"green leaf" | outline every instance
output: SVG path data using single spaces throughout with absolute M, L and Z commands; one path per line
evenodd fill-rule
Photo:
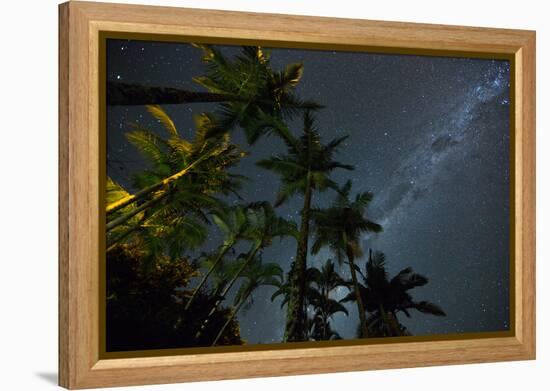
M 168 115 L 159 105 L 147 105 L 146 107 L 150 114 L 151 114 L 164 125 L 167 130 L 168 130 L 172 137 L 177 137 L 179 136 L 175 125 L 171 118 Z

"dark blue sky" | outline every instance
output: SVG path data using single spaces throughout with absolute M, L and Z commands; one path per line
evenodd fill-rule
M 491 60 L 286 49 L 271 49 L 272 67 L 278 69 L 292 62 L 304 62 L 304 75 L 297 89 L 301 97 L 315 100 L 326 107 L 316 114 L 318 128 L 324 141 L 346 134 L 350 136 L 337 159 L 356 166 L 354 171 L 334 172 L 333 178 L 341 184 L 352 178 L 355 191 L 372 191 L 374 198 L 370 211 L 371 219 L 383 224 L 384 232 L 363 239 L 363 247 L 385 252 L 390 277 L 408 265 L 431 280 L 426 286 L 412 291 L 416 300 L 432 300 L 446 311 L 448 317 L 442 318 L 413 312 L 411 319 L 399 317 L 414 335 L 508 330 L 509 323 L 509 62 Z M 206 73 L 200 50 L 187 44 L 109 40 L 107 51 L 107 76 L 109 80 L 199 90 L 192 77 Z M 128 123 L 137 121 L 148 128 L 162 132 L 162 127 L 141 107 L 108 107 L 107 146 L 109 176 L 129 187 L 132 173 L 142 166 L 141 157 L 125 139 Z M 274 137 L 263 138 L 251 148 L 246 144 L 242 132 L 234 131 L 232 140 L 251 153 L 236 170 L 252 179 L 240 193 L 246 201 L 274 200 L 279 181 L 276 175 L 255 166 L 255 161 L 285 150 L 283 144 Z M 251 343 L 280 342 L 284 326 L 284 310 L 269 300 L 274 289 L 262 288 L 255 294 L 252 308 L 239 315 L 242 337 Z M 193 135 L 192 115 L 215 108 L 214 104 L 165 105 L 181 134 Z M 294 241 L 286 240 L 275 244 L 264 252 L 264 261 L 277 262 L 287 271 L 295 251 Z M 332 326 L 345 338 L 353 338 L 358 320 L 355 305 L 349 305 L 350 316 L 337 315 Z M 282 216 L 298 222 L 302 199 L 296 196 L 277 210 Z M 314 197 L 314 206 L 326 206 L 335 194 L 328 192 Z M 309 264 L 318 266 L 332 255 L 324 249 L 318 256 L 308 258 Z M 219 245 L 217 232 L 213 232 L 205 250 Z M 224 51 L 230 57 L 238 49 L 224 46 Z M 300 120 L 290 124 L 297 134 L 300 130 Z M 348 277 L 348 269 L 343 266 L 339 273 Z M 364 267 L 365 258 L 358 263 Z

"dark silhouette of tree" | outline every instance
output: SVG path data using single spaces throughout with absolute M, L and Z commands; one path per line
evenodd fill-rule
M 310 325 L 309 330 L 309 339 L 318 340 L 322 340 L 341 339 L 340 335 L 331 328 L 330 321 L 334 315 L 340 312 L 348 315 L 347 309 L 338 301 L 331 297 L 336 289 L 343 287 L 349 287 L 349 284 L 336 272 L 334 263 L 330 260 L 327 260 L 320 270 L 316 268 L 308 268 L 309 283 L 309 287 L 307 295 L 307 300 L 313 311 L 313 316 L 309 321 Z
M 279 265 L 275 263 L 269 263 L 263 264 L 261 256 L 257 256 L 248 267 L 244 269 L 242 276 L 245 280 L 240 286 L 233 301 L 233 307 L 231 314 L 218 333 L 212 344 L 216 345 L 220 339 L 224 334 L 226 329 L 231 323 L 237 314 L 242 309 L 246 309 L 253 304 L 253 294 L 260 286 L 279 286 L 283 279 L 283 271 Z
M 112 106 L 123 105 L 127 106 L 144 105 L 186 104 L 191 103 L 214 103 L 231 101 L 235 100 L 240 101 L 245 99 L 236 95 L 222 94 L 217 94 L 210 92 L 182 90 L 184 89 L 165 87 L 154 87 L 138 84 L 113 81 L 107 81 L 107 105 Z
M 362 234 L 370 232 L 380 232 L 383 227 L 367 218 L 366 210 L 372 199 L 372 194 L 368 192 L 358 193 L 352 200 L 350 197 L 352 182 L 348 181 L 340 190 L 333 204 L 326 209 L 313 209 L 312 216 L 314 227 L 314 242 L 312 246 L 312 253 L 316 255 L 322 247 L 328 247 L 336 256 L 337 260 L 342 263 L 346 257 L 351 272 L 353 291 L 356 298 L 361 330 L 361 337 L 368 337 L 368 331 L 364 303 L 359 291 L 355 260 L 363 255 L 360 243 Z
M 206 346 L 215 337 L 220 329 L 231 317 L 231 310 L 220 307 L 211 317 L 211 321 L 199 340 L 193 332 L 200 323 L 200 316 L 204 308 L 215 299 L 202 292 L 189 312 L 184 312 L 185 288 L 192 277 L 196 275 L 196 271 L 186 258 L 172 258 L 165 256 L 156 258 L 154 267 L 145 267 L 143 263 L 144 251 L 137 245 L 119 244 L 110 252 L 107 264 L 106 295 L 106 344 L 107 351 L 124 351 L 181 347 Z M 217 344 L 241 344 L 238 323 L 232 318 Z
M 295 194 L 303 194 L 304 201 L 301 213 L 301 220 L 296 257 L 288 274 L 289 284 L 289 296 L 284 341 L 299 341 L 304 339 L 304 327 L 305 315 L 303 311 L 305 288 L 305 276 L 307 265 L 308 242 L 310 230 L 310 215 L 312 198 L 315 191 L 323 191 L 329 188 L 334 188 L 338 187 L 329 177 L 332 171 L 339 168 L 351 170 L 353 166 L 341 163 L 333 159 L 340 145 L 346 140 L 347 136 L 337 138 L 326 144 L 322 144 L 319 134 L 315 126 L 313 117 L 310 112 L 306 112 L 304 116 L 303 132 L 300 138 L 291 138 L 285 139 L 288 153 L 257 162 L 260 167 L 273 171 L 281 176 L 281 186 L 274 206 L 280 205 Z
M 305 294 L 302 312 L 306 315 L 304 322 L 304 340 L 321 340 L 340 339 L 339 334 L 331 328 L 330 321 L 333 315 L 339 312 L 344 313 L 348 315 L 347 309 L 339 302 L 331 297 L 334 290 L 341 286 L 349 289 L 349 285 L 335 270 L 332 260 L 327 260 L 321 270 L 314 267 L 310 267 L 306 270 L 305 279 Z M 290 284 L 288 280 L 282 282 L 272 296 L 270 300 L 274 301 L 278 296 L 282 296 L 281 309 L 287 304 L 290 298 Z
M 385 265 L 385 255 L 380 252 L 373 253 L 369 250 L 369 259 L 366 264 L 366 273 L 363 277 L 363 284 L 359 284 L 359 289 L 366 311 L 370 313 L 368 324 L 371 337 L 399 336 L 410 335 L 406 328 L 399 321 L 397 315 L 400 311 L 409 318 L 413 309 L 423 313 L 438 316 L 446 316 L 445 312 L 437 305 L 427 301 L 415 301 L 410 292 L 414 288 L 426 285 L 429 280 L 424 276 L 413 272 L 412 268 L 408 267 L 402 270 L 389 280 Z M 356 301 L 356 295 L 349 294 L 343 301 Z

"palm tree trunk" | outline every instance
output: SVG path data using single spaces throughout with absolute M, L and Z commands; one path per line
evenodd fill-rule
M 146 219 L 145 213 L 138 223 L 137 223 L 132 227 L 127 229 L 125 232 L 111 240 L 107 242 L 107 246 L 108 246 L 106 251 L 107 253 L 113 249 L 114 249 L 116 245 L 124 239 L 126 239 L 128 236 L 142 228 L 142 225 Z
M 329 315 L 328 317 L 326 310 L 323 315 L 323 335 L 322 339 L 324 340 L 328 340 L 328 335 L 329 319 Z
M 164 192 L 164 193 L 160 195 L 145 202 L 139 206 L 129 212 L 114 219 L 106 224 L 106 230 L 107 232 L 117 227 L 125 222 L 139 213 L 161 201 L 163 199 L 168 195 L 168 192 Z
M 212 151 L 203 155 L 183 169 L 176 173 L 162 180 L 157 183 L 140 190 L 134 194 L 129 195 L 118 200 L 108 205 L 106 209 L 107 214 L 110 214 L 130 204 L 135 202 L 140 199 L 145 197 L 151 193 L 174 182 L 179 179 L 185 175 L 199 163 L 208 158 L 214 152 Z
M 399 323 L 396 315 L 394 312 L 390 312 L 389 315 L 390 315 L 388 318 L 390 327 L 391 327 L 393 331 L 395 336 L 401 336 L 402 334 L 402 332 L 399 326 Z
M 249 255 L 243 264 L 234 275 L 230 281 L 225 287 L 223 291 L 219 294 L 222 298 L 217 300 L 209 312 L 196 335 L 196 338 L 199 338 L 203 331 L 206 327 L 209 321 L 210 317 L 214 314 L 218 307 L 225 298 L 228 293 L 236 281 L 248 265 L 254 258 L 262 244 L 258 243 L 253 246 L 249 254 Z
M 368 330 L 364 304 L 362 300 L 361 295 L 359 290 L 359 286 L 356 273 L 354 261 L 354 256 L 350 249 L 347 249 L 347 255 L 353 284 L 355 293 L 358 312 L 360 323 L 360 327 L 362 335 L 359 337 L 364 338 L 368 338 Z
M 224 332 L 227 327 L 235 317 L 244 303 L 245 303 L 248 297 L 248 296 L 240 300 L 237 306 L 232 312 L 231 315 L 226 321 L 218 333 L 216 337 L 211 346 L 215 346 L 218 341 L 222 336 Z
M 307 259 L 310 219 L 310 213 L 312 197 L 311 172 L 308 172 L 307 176 L 302 213 L 301 224 L 299 233 L 296 257 L 289 274 L 289 300 L 287 306 L 287 314 L 284 339 L 284 342 L 294 342 L 303 340 L 304 334 L 304 318 L 306 315 L 304 309 L 305 281 L 305 277 L 307 266 Z
M 388 329 L 389 336 L 392 336 L 393 331 L 387 316 L 385 309 L 382 304 L 379 304 L 379 311 L 382 318 L 383 323 L 385 324 Z
M 194 290 L 192 295 L 186 304 L 185 310 L 188 310 L 200 290 L 204 285 L 209 277 L 221 261 L 223 257 L 232 246 L 234 242 L 224 245 L 222 248 L 213 264 L 208 271 L 204 276 L 197 287 Z
M 153 87 L 119 82 L 109 81 L 107 84 L 107 105 L 113 106 L 116 105 L 152 105 L 175 104 L 210 102 L 242 101 L 243 99 L 237 96 L 231 95 L 197 91 L 189 91 L 175 88 Z
M 329 293 L 330 291 L 323 286 L 321 290 L 321 295 L 324 299 L 321 307 L 322 313 L 323 331 L 322 340 L 327 340 L 328 334 L 328 328 L 330 315 L 329 314 L 328 304 L 330 299 L 329 297 Z

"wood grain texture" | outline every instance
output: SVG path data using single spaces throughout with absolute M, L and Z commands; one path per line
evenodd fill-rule
M 68 377 L 70 372 L 69 361 L 71 354 L 69 350 L 69 310 L 68 306 L 69 288 L 69 279 L 68 275 L 69 265 L 69 224 L 68 220 L 69 202 L 69 185 L 68 181 L 69 173 L 68 143 L 69 95 L 68 89 L 69 81 L 68 72 L 69 68 L 68 31 L 68 7 L 59 7 L 59 14 L 59 106 L 58 110 L 59 120 L 59 169 L 58 173 L 59 187 L 59 196 L 58 200 L 59 216 L 58 220 L 59 230 L 59 299 L 58 309 L 59 315 L 59 384 L 70 384 Z
M 535 32 L 528 31 L 309 17 L 79 2 L 60 4 L 59 109 L 59 280 L 59 383 L 66 388 L 84 388 L 314 373 L 528 359 L 535 358 Z M 513 114 L 515 157 L 514 163 L 515 185 L 514 269 L 515 291 L 514 336 L 507 337 L 347 346 L 338 346 L 223 353 L 209 353 L 143 358 L 99 359 L 99 248 L 100 230 L 99 177 L 100 163 L 98 57 L 99 33 L 103 31 L 151 34 L 161 34 L 175 40 L 193 36 L 205 40 L 264 41 L 274 46 L 311 47 L 327 47 L 386 52 L 437 53 L 444 55 L 466 53 L 491 57 L 506 56 L 514 61 L 515 110 Z
M 535 273 L 536 267 L 536 130 L 535 120 L 536 116 L 536 64 L 535 57 L 536 45 L 534 33 L 526 43 L 518 52 L 517 62 L 521 60 L 522 68 L 522 74 L 515 76 L 521 79 L 521 91 L 516 91 L 516 99 L 521 102 L 521 111 L 517 125 L 521 128 L 520 135 L 522 147 L 522 156 L 520 161 L 516 161 L 516 170 L 522 170 L 522 180 L 521 184 L 516 183 L 516 187 L 521 186 L 522 192 L 521 206 L 522 210 L 521 216 L 517 216 L 517 220 L 522 222 L 522 230 L 515 235 L 521 235 L 521 254 L 516 254 L 521 263 L 521 281 L 516 278 L 516 289 L 522 293 L 521 301 L 522 316 L 520 322 L 522 329 L 515 332 L 517 336 L 534 359 L 536 347 L 536 321 L 535 308 L 536 278 Z

